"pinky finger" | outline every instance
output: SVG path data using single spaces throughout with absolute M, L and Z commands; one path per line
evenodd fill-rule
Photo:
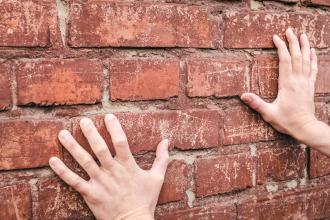
M 51 167 L 58 176 L 65 182 L 72 187 L 77 191 L 83 195 L 86 195 L 88 191 L 89 186 L 87 182 L 82 178 L 68 168 L 60 159 L 56 157 L 52 157 L 51 159 L 50 157 L 49 163 Z
M 311 79 L 315 82 L 317 77 L 318 69 L 318 61 L 315 49 L 313 49 L 315 48 L 311 49 Z

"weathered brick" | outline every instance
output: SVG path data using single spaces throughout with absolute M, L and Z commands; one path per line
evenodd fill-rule
M 274 140 L 279 138 L 279 134 L 273 129 L 265 122 L 260 118 L 262 117 L 248 108 L 248 107 L 239 105 L 241 106 L 234 106 L 227 108 L 224 112 L 224 145 L 228 145 L 245 143 L 254 142 Z
M 180 70 L 179 61 L 172 59 L 112 59 L 110 62 L 110 96 L 112 100 L 142 100 L 163 99 L 167 99 L 174 96 L 177 96 L 179 91 L 179 72 Z
M 217 204 L 207 205 L 202 207 L 188 208 L 179 210 L 175 210 L 170 212 L 162 213 L 158 215 L 157 214 L 157 219 L 162 220 L 188 220 L 192 219 L 197 220 L 213 219 L 230 220 L 234 220 L 236 216 L 236 210 L 234 205 L 226 205 L 215 203 Z
M 61 157 L 61 146 L 57 138 L 57 134 L 64 126 L 64 122 L 53 120 L 26 120 L 20 119 L 18 120 L 13 119 L 9 120 L 0 120 L 0 170 L 6 170 L 24 168 L 31 168 L 44 166 L 48 165 L 48 161 L 51 156 L 57 156 Z
M 8 107 L 11 103 L 11 99 L 10 84 L 9 86 L 10 80 L 10 68 L 8 64 L 0 63 L 0 110 L 3 110 L 8 108 Z
M 322 55 L 318 57 L 319 62 L 318 63 L 318 72 L 316 84 L 315 92 L 319 94 L 325 94 L 330 93 L 330 68 L 329 70 L 330 62 L 330 55 Z
M 256 55 L 253 62 L 252 69 L 252 91 L 260 95 L 265 98 L 276 97 L 278 88 L 278 80 L 279 70 L 278 57 L 271 55 L 266 55 Z M 330 56 L 319 56 L 319 68 L 318 75 L 315 87 L 315 94 L 318 95 L 330 93 L 330 72 L 328 67 L 330 64 Z
M 220 132 L 220 128 L 221 120 L 220 116 L 218 112 L 213 110 L 191 110 L 187 111 L 178 111 L 178 117 L 174 124 L 174 128 L 173 145 L 177 148 L 182 150 L 191 149 L 197 149 L 218 147 L 221 145 Z
M 39 219 L 58 219 L 56 220 L 65 219 L 95 219 L 93 215 L 84 201 L 80 194 L 62 182 L 57 179 L 53 178 L 44 178 L 39 180 L 38 185 L 38 200 L 36 203 L 36 217 Z
M 100 101 L 101 99 L 103 83 L 103 74 L 102 65 L 98 62 L 90 60 L 47 60 L 43 61 L 27 61 L 18 63 L 17 76 L 17 88 L 18 104 L 21 105 L 33 104 L 44 105 L 57 105 L 70 104 L 93 103 Z
M 199 197 L 223 193 L 246 188 L 252 186 L 252 175 L 254 167 L 254 162 L 250 155 L 244 154 L 224 155 L 211 157 L 201 158 L 197 159 L 195 165 L 196 196 Z
M 56 24 L 56 18 L 55 1 L 47 1 L 27 0 L 17 1 L 3 0 L 0 5 L 0 46 L 9 47 L 47 47 L 51 45 L 51 41 L 50 37 L 54 35 L 54 27 Z
M 263 143 L 257 143 L 257 165 L 258 163 L 257 172 L 257 180 L 258 184 L 262 184 L 267 182 L 280 181 L 302 178 L 304 175 L 304 171 L 307 162 L 306 158 L 306 154 L 304 150 L 302 150 L 298 144 L 291 143 L 287 141 L 279 141 L 281 142 Z
M 246 58 L 238 56 L 230 56 L 224 55 L 224 57 L 216 58 L 195 58 L 187 60 L 188 95 L 191 97 L 201 96 L 202 97 L 207 96 L 211 96 L 222 97 L 239 95 L 246 91 L 248 82 L 246 77 L 245 77 L 249 70 L 249 64 Z
M 116 113 L 116 115 L 122 123 L 123 128 L 127 135 L 130 146 L 133 153 L 140 153 L 146 151 L 154 151 L 161 140 L 165 138 L 169 138 L 172 146 L 181 149 L 193 149 L 217 147 L 221 143 L 220 140 L 219 115 L 216 111 L 210 110 L 194 110 L 189 111 L 166 111 L 154 112 L 128 113 Z M 111 151 L 114 152 L 113 149 L 110 136 L 107 131 L 104 124 L 104 115 L 100 115 L 91 117 L 100 133 L 106 141 Z M 73 134 L 81 145 L 91 152 L 91 149 L 79 126 L 79 122 L 80 118 L 76 118 L 73 123 Z
M 0 189 L 0 219 L 7 219 L 9 220 L 14 219 L 27 220 L 32 219 L 32 201 L 30 189 L 29 185 L 25 183 L 18 183 L 18 184 L 1 188 Z
M 303 3 L 313 5 L 317 5 L 330 6 L 330 1 L 328 0 L 302 0 Z
M 237 219 L 248 219 L 261 220 L 265 219 L 269 220 L 286 219 L 308 219 L 306 211 L 304 207 L 304 201 L 299 198 L 283 198 L 279 200 L 271 200 L 263 202 L 257 203 L 247 203 L 240 205 L 238 205 L 237 210 Z
M 329 17 L 325 15 L 315 15 L 304 13 L 281 13 L 259 12 L 229 12 L 225 14 L 224 46 L 227 48 L 273 48 L 272 35 L 277 34 L 283 38 L 287 28 L 291 27 L 297 30 L 299 34 L 305 32 L 309 37 L 312 46 L 317 48 L 328 47 L 330 44 L 330 26 Z M 321 32 L 317 30 L 326 30 Z
M 69 44 L 74 47 L 102 47 L 113 46 L 117 47 L 121 46 L 130 47 L 185 47 L 214 48 L 218 38 L 217 33 L 219 29 L 217 22 L 210 14 L 205 6 L 189 6 L 174 4 L 165 4 L 131 3 L 100 1 L 92 1 L 88 4 L 81 0 L 76 0 L 71 3 L 70 10 Z
M 307 212 L 310 220 L 311 219 L 329 219 L 330 217 L 330 208 L 329 210 L 330 204 L 330 189 L 328 186 L 327 188 L 323 188 L 312 190 L 309 194 L 307 198 Z
M 164 183 L 158 200 L 158 204 L 162 204 L 164 203 L 183 200 L 185 197 L 185 193 L 189 186 L 191 180 L 192 172 L 191 167 L 188 166 L 185 162 L 177 160 L 175 160 L 169 164 L 166 174 Z
M 311 178 L 315 178 L 328 175 L 330 174 L 330 157 L 327 156 L 315 150 L 311 149 L 310 154 L 310 162 L 309 173 Z
M 251 82 L 252 80 L 251 87 L 252 91 L 257 94 L 264 98 L 275 97 L 277 96 L 278 86 L 279 64 L 278 57 L 273 55 L 256 55 L 254 58 L 252 66 L 252 77 Z

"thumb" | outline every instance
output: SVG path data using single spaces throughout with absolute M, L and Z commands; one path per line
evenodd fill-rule
M 168 150 L 169 142 L 166 138 L 165 140 L 163 140 L 158 144 L 156 154 L 156 158 L 152 166 L 151 171 L 152 172 L 156 173 L 162 176 L 166 176 L 165 175 L 169 161 L 169 155 Z
M 241 95 L 241 100 L 250 107 L 261 114 L 263 117 L 269 115 L 272 110 L 271 105 L 271 104 L 266 102 L 258 96 L 256 94 L 250 93 L 245 93 Z

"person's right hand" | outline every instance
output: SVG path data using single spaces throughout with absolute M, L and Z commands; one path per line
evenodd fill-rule
M 306 34 L 302 34 L 300 37 L 300 44 L 297 37 L 290 28 L 286 32 L 286 36 L 289 43 L 289 51 L 285 42 L 276 35 L 272 38 L 278 50 L 279 60 L 279 71 L 278 94 L 276 99 L 271 103 L 267 103 L 258 96 L 252 93 L 246 93 L 242 94 L 241 99 L 253 109 L 260 113 L 264 120 L 269 123 L 280 132 L 290 135 L 301 141 L 302 139 L 306 128 L 318 122 L 315 116 L 314 97 L 314 90 L 316 78 L 318 70 L 317 65 L 317 58 L 315 50 L 310 48 L 309 41 Z

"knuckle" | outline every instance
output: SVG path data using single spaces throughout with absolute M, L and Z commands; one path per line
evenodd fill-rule
M 95 162 L 93 158 L 89 157 L 90 158 L 86 159 L 86 161 L 82 163 L 82 166 L 86 169 L 88 169 L 92 167 L 94 163 Z
M 122 147 L 123 147 L 127 145 L 128 143 L 126 138 L 122 137 L 123 138 L 120 138 L 116 140 L 114 140 L 113 144 L 115 145 L 113 146 Z
M 97 157 L 101 157 L 105 156 L 108 152 L 109 151 L 108 148 L 103 147 L 103 148 L 100 149 L 95 152 L 95 154 Z

